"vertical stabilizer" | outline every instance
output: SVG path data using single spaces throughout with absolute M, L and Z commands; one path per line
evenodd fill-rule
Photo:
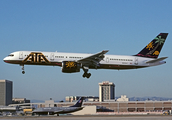
M 80 97 L 75 105 L 69 107 L 81 107 L 84 99 L 84 97 Z
M 163 46 L 165 41 L 168 34 L 169 33 L 160 33 L 157 37 L 152 40 L 144 49 L 139 52 L 136 56 L 146 57 L 151 58 L 158 58 L 158 57 Z

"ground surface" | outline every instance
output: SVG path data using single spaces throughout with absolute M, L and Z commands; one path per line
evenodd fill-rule
M 149 116 L 144 115 L 130 116 L 132 115 L 128 116 L 129 115 L 125 116 L 119 115 L 118 116 L 110 115 L 103 115 L 105 116 L 101 115 L 92 116 L 87 115 L 89 116 L 42 116 L 38 117 L 37 115 L 37 117 L 33 116 L 26 116 L 28 117 L 22 116 L 20 117 L 16 116 L 0 117 L 0 120 L 172 120 L 172 115 L 164 116 L 160 115 L 162 116 L 153 116 L 147 115 Z

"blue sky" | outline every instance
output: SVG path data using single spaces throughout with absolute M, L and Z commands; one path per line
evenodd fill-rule
M 52 98 L 55 100 L 62 100 L 65 96 L 88 95 L 98 96 L 98 83 L 104 81 L 114 82 L 116 86 L 115 89 L 116 96 L 125 95 L 132 97 L 134 96 L 139 97 L 149 96 L 166 97 L 171 97 L 172 73 L 171 75 L 172 63 L 172 58 L 171 51 L 172 39 L 171 35 L 172 31 L 172 15 L 171 0 L 84 0 L 28 0 L 30 1 L 22 0 L 0 0 L 0 46 L 0 79 L 12 80 L 14 86 L 13 90 L 14 92 L 13 96 L 23 98 L 45 100 Z M 163 65 L 143 69 L 119 71 L 115 70 L 89 70 L 92 74 L 91 79 L 86 79 L 82 78 L 83 72 L 70 74 L 62 73 L 60 67 L 40 66 L 25 66 L 26 75 L 21 74 L 21 68 L 19 65 L 5 64 L 2 59 L 12 52 L 20 50 L 51 51 L 83 53 L 96 53 L 103 50 L 110 50 L 107 54 L 128 55 L 132 55 L 137 53 L 161 32 L 165 32 L 169 33 L 167 39 L 161 52 L 160 57 L 168 56 L 167 63 Z

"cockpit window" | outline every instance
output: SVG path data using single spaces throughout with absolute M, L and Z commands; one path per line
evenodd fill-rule
M 13 57 L 15 55 L 13 54 L 9 54 L 11 55 L 7 55 Z

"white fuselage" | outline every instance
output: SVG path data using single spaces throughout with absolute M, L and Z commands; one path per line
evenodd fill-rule
M 76 62 L 81 59 L 82 59 L 94 54 L 71 53 L 53 52 L 48 52 L 22 51 L 18 51 L 12 53 L 8 56 L 3 59 L 4 61 L 4 62 L 13 64 L 28 65 L 41 65 L 58 66 L 62 66 L 62 62 L 65 61 L 76 61 Z M 151 60 L 155 60 L 154 58 L 150 58 L 135 56 L 114 55 L 113 55 L 104 55 L 104 59 L 99 62 L 99 66 L 96 68 L 93 67 L 95 66 L 89 66 L 89 68 L 94 69 L 131 69 L 140 68 L 158 65 L 166 63 L 165 61 L 160 61 L 152 63 L 146 63 L 146 62 Z

